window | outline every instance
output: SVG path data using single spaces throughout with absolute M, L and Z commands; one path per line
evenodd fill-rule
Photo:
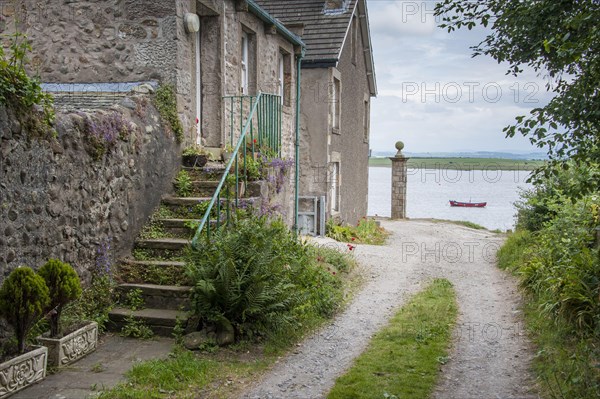
M 339 133 L 340 128 L 341 110 L 341 82 L 337 77 L 333 77 L 333 83 L 331 92 L 331 111 L 332 131 L 335 133 Z
M 331 162 L 330 187 L 330 208 L 331 212 L 339 212 L 340 208 L 339 193 L 339 185 L 340 177 L 339 179 L 340 171 L 340 162 Z
M 257 52 L 256 39 L 255 33 L 242 25 L 242 30 L 240 44 L 241 44 L 240 53 L 240 90 L 242 95 L 252 95 L 256 94 L 257 88 L 257 60 L 256 56 Z
M 243 95 L 247 95 L 249 92 L 249 39 L 249 35 L 245 32 L 242 33 L 241 48 L 241 91 Z
M 354 16 L 352 20 L 351 27 L 351 54 L 352 62 L 355 66 L 357 62 L 358 45 L 359 35 L 359 29 L 358 20 L 356 16 Z
M 365 95 L 364 105 L 363 126 L 364 142 L 367 143 L 369 142 L 369 138 L 370 116 L 370 103 L 369 98 Z
M 283 50 L 279 52 L 278 65 L 278 72 L 277 89 L 277 93 L 281 96 L 282 102 L 285 106 L 290 106 L 291 91 L 291 58 L 290 54 L 283 51 Z

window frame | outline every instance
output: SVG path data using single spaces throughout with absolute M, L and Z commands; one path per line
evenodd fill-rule
M 364 109 L 363 112 L 363 140 L 365 143 L 369 143 L 370 137 L 370 96 L 366 94 L 365 94 L 363 102 Z
M 250 41 L 249 35 L 246 31 L 242 31 L 241 40 L 241 53 L 240 62 L 241 66 L 240 87 L 242 95 L 248 95 L 249 93 L 249 39 Z
M 341 95 L 342 93 L 341 80 L 340 76 L 335 76 L 335 74 L 332 78 L 331 93 L 331 105 L 330 109 L 331 119 L 331 131 L 336 134 L 340 134 L 341 128 Z
M 352 18 L 351 27 L 351 56 L 352 64 L 356 66 L 357 65 L 358 51 L 359 29 L 358 19 L 355 14 Z

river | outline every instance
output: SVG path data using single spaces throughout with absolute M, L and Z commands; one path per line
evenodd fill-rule
M 490 229 L 508 230 L 514 228 L 516 210 L 513 204 L 518 200 L 520 190 L 532 187 L 527 181 L 530 171 L 474 170 L 420 169 L 408 169 L 407 189 L 407 218 L 428 218 L 471 221 Z M 369 200 L 368 215 L 391 216 L 391 167 L 369 167 Z M 449 200 L 481 202 L 487 202 L 486 208 L 458 208 L 449 206 Z

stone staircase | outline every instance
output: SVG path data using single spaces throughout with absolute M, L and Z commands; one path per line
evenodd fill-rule
M 193 189 L 191 197 L 178 197 L 173 194 L 165 195 L 159 208 L 136 241 L 132 256 L 120 260 L 118 276 L 121 283 L 117 289 L 119 303 L 126 303 L 128 296 L 132 293 L 143 301 L 143 308 L 134 310 L 126 306 L 115 307 L 109 314 L 109 330 L 118 331 L 131 320 L 141 321 L 152 329 L 155 334 L 163 336 L 172 336 L 177 323 L 186 331 L 193 331 L 198 327 L 189 318 L 188 312 L 191 308 L 191 282 L 187 280 L 185 272 L 184 254 L 189 246 L 197 225 L 203 216 L 206 205 L 201 205 L 210 200 L 224 172 L 224 165 L 220 163 L 211 163 L 208 168 L 197 169 L 182 167 L 189 175 L 192 181 Z M 260 194 L 260 188 L 246 191 Z

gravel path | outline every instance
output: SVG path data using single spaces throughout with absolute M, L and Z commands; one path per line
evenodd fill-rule
M 383 221 L 383 226 L 393 233 L 385 247 L 360 245 L 355 250 L 357 259 L 364 268 L 368 280 L 349 307 L 328 326 L 304 341 L 294 352 L 280 360 L 269 373 L 241 398 L 248 399 L 263 398 L 297 398 L 301 399 L 324 398 L 333 385 L 336 378 L 350 367 L 354 358 L 364 350 L 370 339 L 405 301 L 434 277 L 444 277 L 452 281 L 457 291 L 460 311 L 449 362 L 442 369 L 442 375 L 433 397 L 439 399 L 536 398 L 530 392 L 532 382 L 528 370 L 532 355 L 520 318 L 518 304 L 520 300 L 515 280 L 494 266 L 496 251 L 502 242 L 502 237 L 487 231 L 472 230 L 458 225 L 420 220 L 407 221 Z M 319 245 L 338 245 L 326 239 L 318 239 Z

